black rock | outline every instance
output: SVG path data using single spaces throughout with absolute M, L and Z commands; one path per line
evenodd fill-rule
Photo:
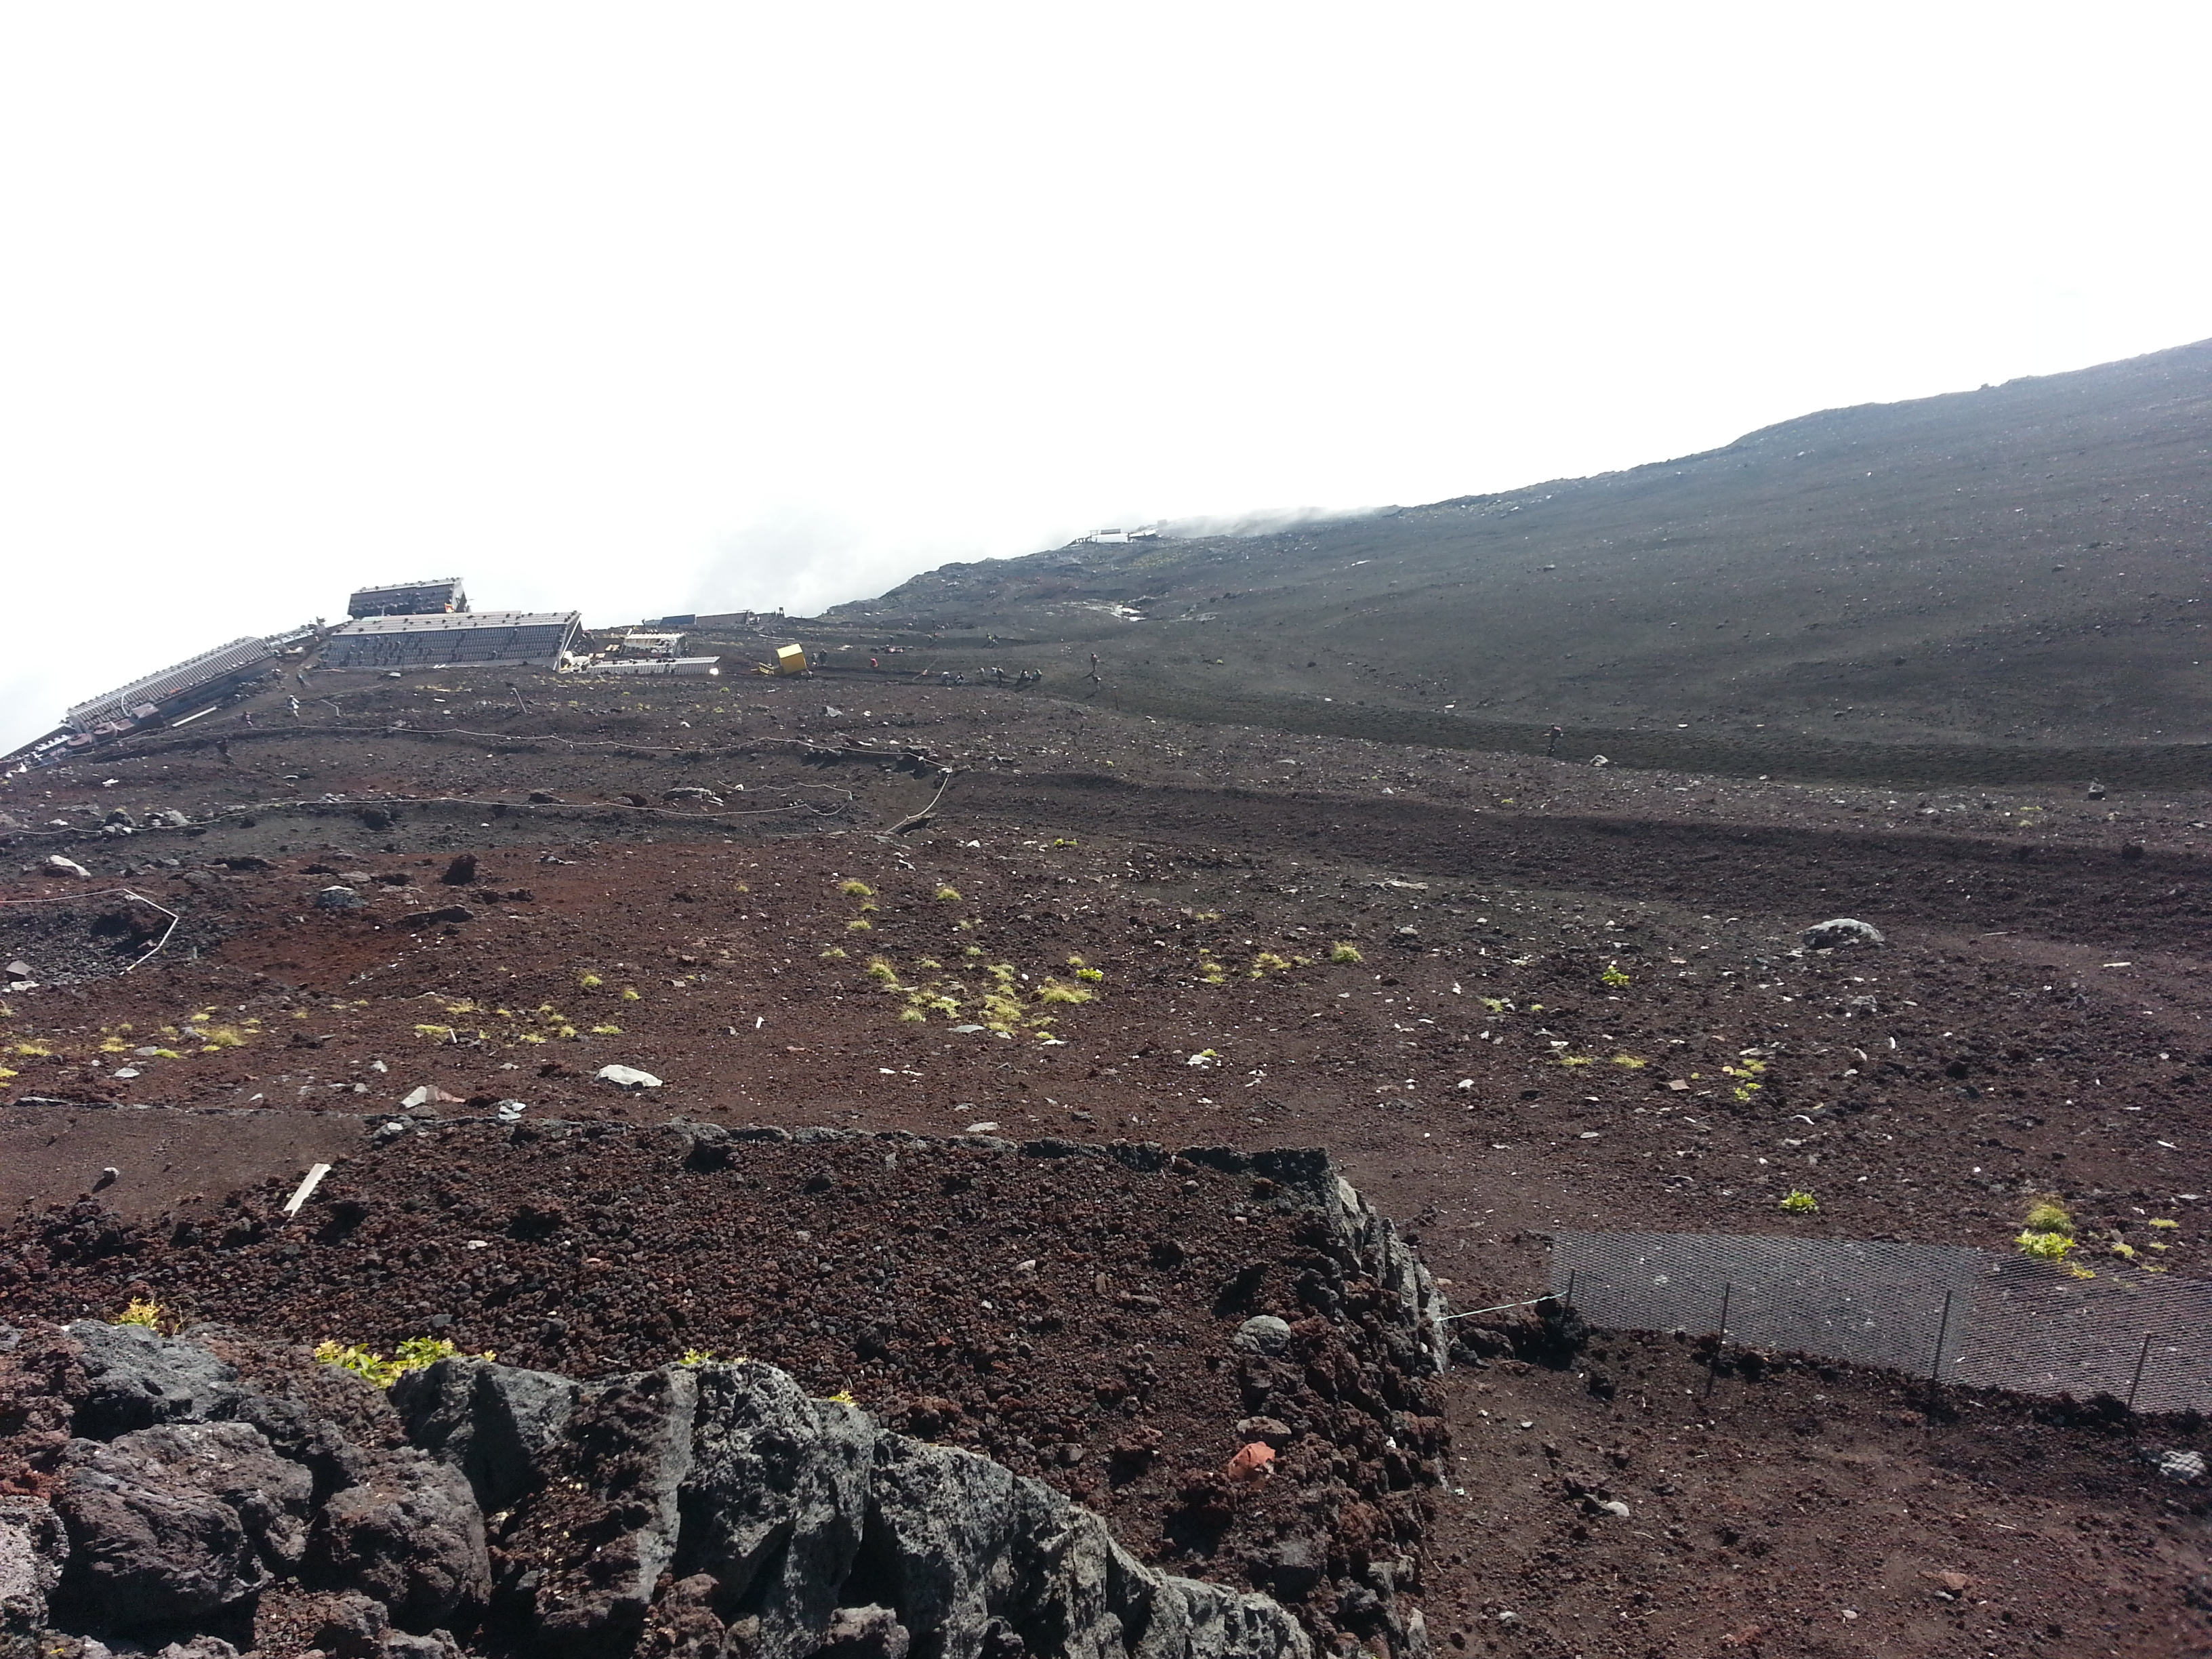
M 65 1334 L 80 1344 L 89 1391 L 76 1409 L 71 1427 L 77 1437 L 100 1441 L 161 1423 L 203 1421 L 224 1413 L 239 1395 L 236 1370 L 197 1344 L 163 1336 L 149 1327 L 82 1321 L 65 1328 Z

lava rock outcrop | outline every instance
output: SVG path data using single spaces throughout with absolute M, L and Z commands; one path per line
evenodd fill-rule
M 469 1652 L 871 1659 L 1064 1654 L 1104 1659 L 1308 1659 L 1311 1638 L 1271 1599 L 1149 1570 L 1115 1541 L 1096 1514 L 981 1455 L 894 1434 L 853 1405 L 811 1398 L 783 1371 L 750 1362 L 672 1365 L 588 1382 L 459 1357 L 404 1377 L 389 1395 L 346 1371 L 210 1327 L 173 1339 L 140 1327 L 80 1323 L 28 1337 L 9 1358 L 9 1406 L 37 1489 L 0 1500 L 0 1601 L 9 1629 L 45 1653 L 101 1654 L 109 1638 L 204 1656 L 239 1650 L 402 1659 Z M 1403 1632 L 1425 1647 L 1416 1614 Z

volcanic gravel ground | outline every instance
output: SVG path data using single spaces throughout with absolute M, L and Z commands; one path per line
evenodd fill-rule
M 819 1394 L 846 1393 L 899 1429 L 979 1449 L 1095 1507 L 1148 1559 L 1281 1592 L 1326 1632 L 1341 1611 L 1325 1579 L 1358 1581 L 1378 1560 L 1409 1590 L 1442 1450 L 1443 1386 L 1409 1343 L 1384 1337 L 1395 1305 L 1296 1187 L 1135 1146 L 1031 1157 L 984 1143 L 842 1136 L 799 1144 L 721 1140 L 603 1124 L 514 1129 L 450 1123 L 343 1161 L 295 1224 L 281 1215 L 287 1182 L 136 1229 L 88 1200 L 67 1212 L 20 1221 L 0 1249 L 0 1293 L 17 1316 L 103 1317 L 145 1296 L 185 1322 L 210 1320 L 278 1340 L 355 1342 L 389 1353 L 404 1337 L 428 1333 L 516 1364 L 586 1377 L 665 1363 L 695 1351 L 776 1364 Z M 1261 1312 L 1293 1321 L 1291 1350 L 1273 1360 L 1231 1346 L 1239 1322 Z M 1279 1442 L 1272 1479 L 1231 1480 L 1224 1467 L 1247 1443 Z M 1317 1154 L 1285 1165 L 1287 1181 L 1326 1167 Z
M 0 969 L 19 962 L 32 970 L 27 979 L 39 985 L 71 986 L 122 974 L 157 950 L 191 956 L 218 941 L 221 935 L 200 917 L 187 925 L 171 907 L 150 902 L 119 887 L 79 896 L 65 889 L 36 902 L 0 907 Z M 15 974 L 0 974 L 0 988 L 15 981 Z
M 2206 1491 L 2146 1476 L 2148 1454 L 2212 1446 L 2203 1417 L 2142 1420 L 2042 1401 L 1947 1390 L 1932 1405 L 1923 1383 L 1850 1367 L 1730 1349 L 1712 1378 L 1705 1341 L 1602 1332 L 1561 1368 L 1505 1358 L 1454 1376 L 1451 1470 L 1431 1542 L 1429 1621 L 1441 1653 L 1676 1656 L 2032 1655 L 2063 1651 L 2175 1656 L 2205 1652 L 2212 1582 L 2205 1575 Z
M 1887 950 L 1807 954 L 1772 917 L 1690 913 L 1676 903 L 1348 871 L 1251 854 L 1079 836 L 1079 847 L 1002 828 L 981 846 L 850 841 L 487 851 L 479 885 L 529 877 L 537 899 L 497 905 L 436 883 L 443 857 L 402 862 L 435 894 L 471 897 L 472 922 L 398 926 L 431 903 L 421 886 L 385 887 L 359 912 L 289 911 L 321 878 L 291 869 L 214 877 L 201 891 L 240 932 L 213 959 L 13 1002 L 13 1069 L 21 1094 L 137 1104 L 388 1110 L 419 1085 L 568 1117 L 705 1116 L 945 1132 L 988 1121 L 1015 1135 L 1109 1133 L 1275 1146 L 1327 1139 L 1403 1218 L 1431 1231 L 1440 1272 L 1510 1292 L 1534 1276 L 1528 1255 L 1465 1249 L 1555 1225 L 1620 1220 L 1681 1230 L 1794 1229 L 2003 1248 L 2016 1228 L 2022 1191 L 2060 1189 L 2100 1235 L 2190 1272 L 2200 1239 L 2144 1231 L 2185 1209 L 2212 1136 L 2201 977 L 2030 935 L 1966 939 L 1880 912 L 1894 940 Z M 182 1192 L 118 1152 L 115 1203 L 161 1206 Z M 591 1078 L 612 1061 L 665 1079 L 649 1104 Z M 1022 1010 L 1012 1040 L 982 1025 L 999 969 Z M 1798 1185 L 1820 1194 L 1817 1218 L 1780 1218 L 1773 1206 Z M 1089 1002 L 1041 1002 L 1048 984 Z
M 2212 982 L 2204 976 L 2205 793 L 1889 788 L 1647 772 L 1161 720 L 975 686 L 658 681 L 617 690 L 531 681 L 529 715 L 459 674 L 331 689 L 347 725 L 229 726 L 230 760 L 186 736 L 9 783 L 19 817 L 44 822 L 76 804 L 222 814 L 188 830 L 118 839 L 10 837 L 25 876 L 2 897 L 62 891 L 34 867 L 52 849 L 134 881 L 220 939 L 197 958 L 173 948 L 128 976 L 6 997 L 0 1087 L 77 1107 L 16 1106 L 0 1120 L 12 1191 L 67 1200 L 116 1165 L 105 1200 L 143 1217 L 219 1191 L 198 1149 L 241 1107 L 329 1124 L 352 1138 L 419 1085 L 446 1094 L 421 1111 L 464 1116 L 516 1097 L 532 1116 L 643 1125 L 669 1117 L 951 1133 L 987 1121 L 1007 1136 L 1328 1148 L 1348 1176 L 1414 1234 L 1459 1306 L 1517 1300 L 1543 1287 L 1546 1236 L 1559 1226 L 1801 1233 L 2005 1249 L 2038 1193 L 2068 1204 L 2094 1272 L 2201 1275 L 2212 1131 Z M 1926 1432 L 1867 1411 L 1852 1419 L 1857 1479 L 1899 1485 L 1921 1463 Z M 2143 1515 L 2203 1498 L 2148 1472 L 2124 1441 L 2066 1443 Z M 1547 1578 L 1516 1612 L 1557 1611 L 1564 1651 L 1614 1651 L 1625 1624 Z M 2189 1557 L 2136 1562 L 2145 1618 L 2178 1616 L 2208 1565 L 2200 1534 L 2179 1534 Z M 1785 1525 L 1769 1594 L 1806 1613 L 1836 1547 Z M 1945 1554 L 1954 1530 L 1917 1510 L 1848 1522 L 1851 1547 Z M 1500 1547 L 1428 1565 L 1429 1595 L 1492 1597 Z M 1886 949 L 1806 953 L 1799 930 L 1840 913 L 1875 924 Z M 1832 1616 L 1846 1651 L 1955 1652 L 1953 1633 L 1915 1626 L 1875 1643 Z M 300 1173 L 242 1128 L 234 1182 Z M 1785 1425 L 1745 1437 L 1746 1457 L 1785 1469 L 1802 1443 Z M 1674 1559 L 1632 1525 L 1614 1547 L 1624 1574 Z M 648 1097 L 592 1080 L 611 1061 L 663 1078 Z M 2022 1420 L 2022 1455 L 2057 1455 L 2051 1425 Z M 609 1332 L 610 1368 L 667 1352 Z M 309 907 L 334 882 L 362 893 L 358 910 Z M 1456 1376 L 1451 1411 L 1466 1433 L 1472 1383 Z M 902 836 L 881 833 L 935 801 L 934 819 Z M 1776 1207 L 1792 1188 L 1816 1194 L 1812 1215 Z M 441 879 L 462 853 L 478 858 L 472 882 Z M 408 921 L 459 903 L 469 921 Z

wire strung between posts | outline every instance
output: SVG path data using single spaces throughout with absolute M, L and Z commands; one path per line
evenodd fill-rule
M 1564 1298 L 1561 1292 L 1548 1291 L 1536 1297 L 1441 1316 L 1437 1322 L 1446 1322 L 1492 1312 L 1508 1310 L 1531 1306 L 1547 1301 Z
M 841 808 L 818 809 L 801 801 L 775 808 L 708 811 L 690 811 L 613 802 L 566 802 L 540 803 L 476 797 L 421 797 L 416 796 L 352 796 L 338 800 L 275 799 L 222 809 L 185 826 L 146 825 L 134 831 L 139 836 L 185 833 L 247 814 L 309 810 L 358 811 L 361 808 L 420 805 L 459 805 L 529 813 L 606 811 L 647 814 L 691 822 L 713 822 L 807 811 L 819 817 L 836 816 Z M 19 838 L 73 842 L 86 839 L 86 832 L 76 830 L 17 831 Z M 792 783 L 780 787 L 791 790 L 809 789 L 842 793 L 849 804 L 854 792 L 831 785 Z
M 120 895 L 145 904 L 169 918 L 169 925 L 159 940 L 122 969 L 123 974 L 128 974 L 159 952 L 167 944 L 181 921 L 181 915 L 143 895 L 127 888 L 115 888 L 33 898 L 0 900 L 0 904 L 16 905 L 77 902 L 97 897 Z
M 247 729 L 228 733 L 228 740 L 272 740 L 304 734 L 360 736 L 365 738 L 422 737 L 468 738 L 507 744 L 557 744 L 574 750 L 595 749 L 658 755 L 738 756 L 751 753 L 766 745 L 817 749 L 830 746 L 810 738 L 749 735 L 738 743 L 718 744 L 656 744 L 625 739 L 580 739 L 554 733 L 489 732 L 466 728 L 397 724 L 359 725 L 339 722 Z M 142 757 L 180 748 L 204 747 L 210 740 L 203 736 L 179 742 L 163 742 L 173 726 L 145 732 L 143 744 L 133 746 L 128 736 L 82 760 L 105 757 L 118 760 Z M 842 754 L 887 757 L 908 751 L 907 744 L 894 750 L 859 743 L 839 750 Z

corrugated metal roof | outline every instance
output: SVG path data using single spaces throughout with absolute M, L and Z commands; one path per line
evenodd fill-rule
M 274 654 L 264 640 L 251 636 L 235 640 L 70 708 L 64 717 L 68 724 L 80 727 L 124 714 L 131 707 L 147 702 L 159 702 L 272 659 Z
M 529 613 L 516 611 L 473 611 L 370 617 L 354 620 L 333 630 L 332 639 L 360 635 L 427 633 L 458 633 L 489 629 L 573 627 L 580 623 L 580 612 Z
M 329 668 L 382 668 L 516 661 L 555 667 L 577 633 L 580 613 L 529 613 L 518 611 L 377 617 L 351 622 L 332 633 L 321 664 Z

